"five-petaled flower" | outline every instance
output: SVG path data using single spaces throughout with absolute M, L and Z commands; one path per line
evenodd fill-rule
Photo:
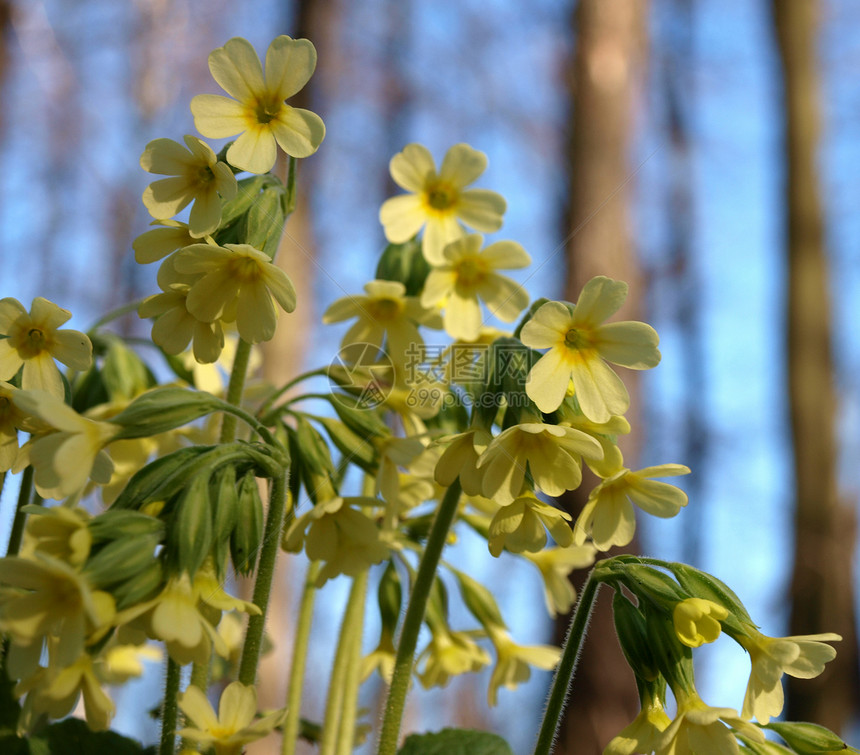
M 624 414 L 629 405 L 629 395 L 622 381 L 605 362 L 610 362 L 634 369 L 647 369 L 656 366 L 660 360 L 657 332 L 650 326 L 637 320 L 602 324 L 623 305 L 628 288 L 626 283 L 599 276 L 590 280 L 583 289 L 576 305 L 572 308 L 564 303 L 555 301 L 544 303 L 521 330 L 521 340 L 525 345 L 538 349 L 549 349 L 532 368 L 526 381 L 526 392 L 542 412 L 551 412 L 557 409 L 564 399 L 572 378 L 576 398 L 583 413 L 594 422 L 607 423 L 611 416 Z
M 447 244 L 443 251 L 443 260 L 431 270 L 425 283 L 421 298 L 422 305 L 429 307 L 440 303 L 445 307 L 444 328 L 453 338 L 468 341 L 478 340 L 481 330 L 482 320 L 479 300 L 483 300 L 494 315 L 507 322 L 512 322 L 528 304 L 530 298 L 524 288 L 509 278 L 498 273 L 497 270 L 525 268 L 530 264 L 531 258 L 519 244 L 511 241 L 500 241 L 481 249 L 483 238 L 478 234 L 471 234 Z
M 501 228 L 506 202 L 500 194 L 487 190 L 465 188 L 482 174 L 488 165 L 486 155 L 466 144 L 456 144 L 448 150 L 437 174 L 432 154 L 422 145 L 413 143 L 408 145 L 390 160 L 390 172 L 395 183 L 410 193 L 385 200 L 380 210 L 380 219 L 387 239 L 394 243 L 404 243 L 425 227 L 422 248 L 425 258 L 432 264 L 445 264 L 443 250 L 447 244 L 465 235 L 462 224 L 483 233 L 493 232 Z
M 0 341 L 0 380 L 10 380 L 23 365 L 21 387 L 27 390 L 43 390 L 61 399 L 64 395 L 63 381 L 54 359 L 77 371 L 87 370 L 92 362 L 92 344 L 84 333 L 73 330 L 59 330 L 60 326 L 72 318 L 70 312 L 41 297 L 36 297 L 32 303 L 30 313 L 13 297 L 0 300 L 0 334 L 7 336 Z
M 219 227 L 221 216 L 221 202 L 218 195 L 228 202 L 236 196 L 238 185 L 232 171 L 226 163 L 218 161 L 211 147 L 195 136 L 185 135 L 186 148 L 171 139 L 161 138 L 151 141 L 146 147 L 140 159 L 141 167 L 150 173 L 171 176 L 151 183 L 143 193 L 143 202 L 150 214 L 158 220 L 170 219 L 193 201 L 188 226 L 191 237 L 200 237 L 212 233 Z
M 296 40 L 282 34 L 269 45 L 265 61 L 265 75 L 258 57 L 251 44 L 243 38 L 233 38 L 209 55 L 209 67 L 214 79 L 233 99 L 219 95 L 201 94 L 192 98 L 191 107 L 196 127 L 205 137 L 223 138 L 241 134 L 228 149 L 226 157 L 232 166 L 254 173 L 266 173 L 274 166 L 277 154 L 276 143 L 291 157 L 304 158 L 314 153 L 325 136 L 325 127 L 320 117 L 311 111 L 286 105 L 285 101 L 303 88 L 310 78 L 316 66 L 316 51 L 312 43 L 305 39 Z

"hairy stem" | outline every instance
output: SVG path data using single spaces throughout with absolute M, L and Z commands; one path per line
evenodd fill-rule
M 179 691 L 181 672 L 181 666 L 176 662 L 168 657 L 166 668 L 165 688 L 161 720 L 162 725 L 159 755 L 173 755 L 175 747 L 177 716 L 178 709 L 177 698 Z
M 414 657 L 419 633 L 436 570 L 451 525 L 456 513 L 461 491 L 459 480 L 455 480 L 444 496 L 437 511 L 419 564 L 401 632 L 392 679 L 385 708 L 378 751 L 378 755 L 396 755 L 402 718 L 414 663 Z

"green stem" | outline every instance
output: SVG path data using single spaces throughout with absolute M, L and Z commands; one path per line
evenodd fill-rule
M 396 657 L 394 670 L 385 709 L 378 751 L 378 755 L 396 755 L 401 723 L 413 667 L 418 637 L 435 574 L 447 536 L 457 510 L 461 491 L 459 480 L 455 480 L 443 497 L 431 528 L 417 572 L 403 624 Z
M 266 400 L 257 413 L 258 417 L 264 418 L 266 414 L 275 402 L 292 387 L 301 382 L 312 377 L 325 375 L 327 371 L 324 367 L 303 373 L 290 380 L 278 389 L 270 396 Z
M 250 617 L 241 659 L 239 673 L 239 682 L 252 687 L 255 683 L 258 663 L 261 649 L 266 616 L 270 595 L 287 497 L 286 471 L 272 480 L 269 504 L 253 596 L 253 603 L 261 610 L 261 614 Z
M 361 681 L 362 641 L 364 613 L 369 570 L 365 570 L 355 578 L 353 585 L 354 600 L 352 594 L 345 619 L 349 621 L 352 644 L 348 652 L 346 671 L 344 679 L 341 709 L 341 717 L 337 742 L 336 755 L 350 755 L 354 747 L 358 700 Z
M 89 332 L 93 332 L 104 325 L 129 313 L 137 311 L 143 300 L 142 298 L 110 311 L 94 322 L 89 328 Z
M 32 466 L 27 466 L 22 475 L 15 515 L 10 534 L 6 556 L 13 556 L 18 554 L 22 540 L 27 514 L 22 510 L 29 502 L 32 494 L 33 478 L 34 471 Z
M 594 575 L 593 569 L 589 574 L 583 587 L 576 607 L 564 645 L 562 655 L 554 677 L 534 751 L 534 755 L 549 755 L 552 749 L 565 701 L 572 682 L 581 647 L 584 640 L 590 615 L 601 583 Z
M 300 719 L 303 690 L 303 683 L 313 615 L 313 607 L 316 594 L 316 580 L 321 568 L 321 561 L 310 562 L 307 572 L 296 625 L 287 703 L 287 715 L 283 729 L 282 755 L 295 755 L 300 729 Z
M 179 691 L 181 672 L 181 666 L 173 660 L 168 657 L 166 668 L 165 689 L 161 720 L 162 720 L 161 739 L 159 755 L 173 755 L 175 747 L 177 716 L 178 711 L 177 698 Z
M 240 404 L 244 387 L 251 349 L 251 344 L 239 338 L 235 355 L 226 397 L 227 403 L 237 406 Z M 221 443 L 231 442 L 235 439 L 237 420 L 235 416 L 227 414 L 223 417 L 220 439 Z
M 351 660 L 355 653 L 356 644 L 355 637 L 357 632 L 360 640 L 367 576 L 367 569 L 354 578 L 343 618 L 336 652 L 329 684 L 325 715 L 319 749 L 319 755 L 336 755 L 344 722 L 343 712 L 346 699 L 346 688 Z M 354 713 L 352 717 L 354 729 Z
M 206 663 L 193 663 L 189 684 L 197 687 L 206 693 L 209 685 L 211 655 L 210 658 Z

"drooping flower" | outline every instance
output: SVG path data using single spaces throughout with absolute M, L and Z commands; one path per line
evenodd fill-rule
M 73 370 L 82 371 L 90 367 L 92 360 L 92 345 L 88 337 L 80 331 L 58 329 L 73 316 L 70 312 L 41 297 L 33 299 L 30 313 L 14 298 L 0 299 L 0 335 L 5 335 L 6 339 L 0 339 L 0 380 L 9 380 L 23 367 L 21 386 L 26 390 L 42 390 L 62 399 L 65 393 L 61 375 L 54 361 L 56 359 Z
M 576 600 L 576 592 L 569 578 L 570 573 L 575 569 L 585 568 L 593 564 L 597 551 L 591 543 L 580 545 L 570 545 L 566 547 L 547 548 L 535 553 L 526 552 L 522 554 L 539 569 L 544 582 L 546 607 L 551 617 L 568 613 Z
M 538 500 L 532 493 L 518 497 L 510 504 L 500 507 L 490 522 L 488 536 L 488 545 L 491 555 L 498 557 L 504 549 L 515 553 L 540 551 L 547 542 L 546 530 L 548 530 L 557 544 L 562 547 L 571 546 L 573 538 L 569 523 L 571 516 L 567 512 Z
M 233 682 L 222 691 L 217 716 L 204 692 L 194 685 L 189 686 L 179 698 L 178 705 L 192 726 L 185 727 L 176 732 L 180 736 L 214 749 L 217 755 L 239 755 L 247 744 L 268 735 L 283 721 L 284 710 L 275 711 L 257 719 L 257 696 L 255 687 Z
M 277 266 L 262 252 L 246 244 L 227 244 L 224 248 L 207 244 L 194 244 L 178 252 L 175 256 L 174 267 L 179 274 L 196 274 L 201 276 L 191 287 L 185 302 L 188 312 L 201 321 L 209 323 L 219 320 L 230 322 L 234 320 L 240 336 L 249 343 L 258 343 L 270 340 L 274 334 L 278 318 L 275 301 L 288 313 L 294 311 L 296 304 L 296 292 L 286 273 Z
M 253 173 L 266 173 L 274 166 L 277 154 L 276 143 L 290 156 L 304 158 L 314 153 L 325 136 L 325 127 L 320 117 L 311 111 L 286 105 L 285 101 L 304 87 L 315 69 L 317 56 L 313 44 L 305 39 L 295 40 L 283 34 L 270 43 L 265 60 L 265 76 L 259 59 L 251 44 L 243 38 L 233 38 L 209 55 L 209 67 L 214 79 L 231 97 L 207 94 L 196 95 L 190 103 L 197 130 L 206 137 L 223 138 L 241 134 L 226 152 L 230 164 Z
M 15 464 L 19 453 L 18 432 L 26 423 L 26 414 L 19 409 L 12 400 L 12 396 L 17 389 L 9 383 L 0 382 L 0 473 L 9 471 Z
M 175 267 L 176 254 L 165 260 L 158 271 L 158 282 L 163 292 L 144 299 L 138 308 L 138 315 L 142 318 L 155 318 L 152 329 L 152 340 L 168 354 L 179 355 L 192 343 L 193 356 L 198 363 L 210 364 L 218 360 L 225 345 L 225 336 L 220 320 L 205 321 L 196 317 L 188 310 L 187 301 L 192 285 L 200 279 L 200 275 L 180 274 Z
M 660 742 L 663 732 L 669 727 L 671 720 L 665 711 L 660 699 L 651 699 L 644 705 L 634 720 L 612 739 L 604 750 L 603 755 L 634 755 L 638 753 L 652 753 Z
M 623 546 L 631 542 L 635 529 L 635 518 L 633 503 L 651 515 L 666 518 L 675 516 L 682 507 L 686 506 L 688 498 L 685 492 L 673 485 L 653 480 L 649 478 L 683 475 L 691 471 L 686 466 L 675 464 L 665 464 L 634 471 L 622 468 L 602 481 L 593 489 L 574 526 L 574 543 L 583 544 L 589 534 L 598 550 L 606 551 L 614 545 Z
M 3 598 L 0 602 L 0 629 L 16 646 L 34 649 L 36 662 L 44 639 L 49 636 L 57 639 L 57 643 L 51 649 L 52 662 L 61 667 L 70 664 L 82 654 L 87 638 L 106 629 L 114 616 L 114 600 L 108 593 L 91 589 L 86 579 L 69 565 L 45 555 L 34 558 L 12 557 L 0 558 L 0 582 L 5 586 Z
M 521 340 L 527 346 L 538 349 L 549 349 L 530 370 L 526 385 L 527 394 L 543 412 L 552 412 L 561 405 L 572 379 L 575 395 L 584 414 L 597 423 L 607 422 L 612 415 L 623 415 L 629 405 L 629 395 L 622 381 L 609 366 L 608 362 L 639 370 L 656 366 L 660 360 L 657 332 L 650 326 L 641 322 L 630 321 L 602 324 L 623 305 L 628 288 L 626 283 L 599 276 L 586 283 L 574 308 L 556 300 L 542 305 L 521 330 Z
M 342 298 L 331 304 L 323 315 L 322 321 L 326 324 L 339 322 L 356 317 L 356 321 L 342 338 L 342 346 L 359 343 L 368 343 L 378 348 L 382 347 L 383 339 L 387 339 L 389 355 L 397 365 L 405 363 L 407 352 L 420 350 L 423 341 L 416 324 L 425 323 L 433 316 L 432 312 L 423 307 L 416 298 L 407 296 L 404 284 L 398 281 L 372 280 L 363 287 L 367 295 L 355 295 Z
M 444 247 L 442 262 L 434 266 L 427 277 L 421 297 L 422 306 L 430 307 L 441 303 L 445 307 L 444 326 L 447 333 L 457 340 L 474 341 L 480 336 L 482 321 L 480 301 L 484 301 L 494 316 L 511 323 L 528 304 L 530 298 L 524 288 L 509 278 L 498 273 L 498 270 L 525 268 L 530 264 L 531 258 L 519 244 L 511 241 L 496 242 L 482 250 L 483 237 L 477 233 L 453 241 Z
M 98 483 L 107 483 L 110 479 L 113 467 L 111 460 L 103 449 L 121 429 L 113 423 L 95 421 L 82 416 L 55 396 L 40 390 L 14 392 L 12 400 L 19 409 L 45 423 L 54 431 L 36 434 L 21 450 L 16 468 L 25 463 L 33 464 L 35 488 L 44 498 L 61 499 L 79 492 L 86 484 L 89 478 Z
M 505 430 L 491 442 L 477 462 L 477 469 L 482 472 L 482 491 L 484 496 L 503 504 L 510 503 L 520 494 L 525 478 L 527 464 L 536 487 L 548 495 L 557 496 L 568 490 L 576 489 L 581 482 L 581 457 L 601 458 L 602 452 L 599 443 L 592 437 L 576 429 L 540 423 L 523 423 Z
M 42 553 L 77 568 L 83 565 L 89 555 L 92 541 L 92 536 L 87 525 L 90 515 L 84 509 L 65 506 L 56 506 L 51 508 L 43 507 L 38 513 L 31 513 L 28 518 L 20 555 L 27 558 L 35 558 L 36 553 Z
M 492 439 L 490 433 L 480 428 L 473 428 L 463 433 L 440 441 L 448 441 L 447 447 L 437 462 L 435 469 L 435 479 L 437 483 L 448 488 L 459 477 L 463 492 L 471 496 L 480 495 L 482 488 L 482 471 L 477 468 L 478 459 Z
M 221 197 L 227 202 L 235 197 L 238 187 L 235 177 L 227 164 L 219 161 L 211 147 L 197 137 L 187 134 L 184 138 L 186 148 L 171 139 L 161 138 L 151 141 L 146 147 L 140 159 L 141 168 L 151 173 L 170 176 L 151 183 L 143 193 L 143 203 L 154 218 L 160 220 L 171 218 L 193 201 L 188 227 L 191 236 L 197 238 L 214 232 L 219 227 L 221 216 Z
M 735 731 L 754 742 L 764 742 L 764 735 L 759 728 L 741 719 L 734 709 L 707 706 L 695 692 L 683 693 L 675 689 L 678 700 L 678 708 L 675 718 L 663 732 L 656 748 L 656 755 L 740 755 L 740 750 L 735 735 Z
M 419 656 L 419 669 L 417 673 L 422 686 L 428 689 L 435 686 L 442 687 L 447 685 L 451 677 L 471 672 L 477 672 L 490 663 L 490 657 L 487 651 L 482 648 L 466 633 L 452 630 L 443 625 L 433 626 L 431 639 L 428 645 Z
M 756 718 L 761 724 L 767 724 L 771 718 L 781 714 L 784 703 L 782 680 L 783 674 L 802 679 L 814 678 L 821 674 L 826 663 L 836 657 L 836 650 L 826 643 L 842 640 L 841 636 L 834 633 L 781 637 L 769 637 L 758 632 L 751 627 L 747 627 L 748 634 L 737 639 L 750 655 L 752 667 L 749 681 L 747 686 L 741 716 L 747 719 Z
M 432 154 L 422 145 L 413 143 L 408 145 L 390 160 L 390 173 L 396 184 L 410 193 L 387 199 L 380 208 L 380 219 L 387 239 L 394 243 L 403 243 L 425 228 L 422 246 L 424 256 L 432 264 L 444 264 L 443 250 L 447 244 L 465 235 L 462 224 L 485 234 L 500 229 L 506 206 L 504 198 L 496 192 L 479 189 L 467 189 L 486 169 L 487 159 L 485 154 L 465 144 L 456 144 L 448 150 L 437 174 Z
M 721 633 L 721 626 L 720 621 L 727 618 L 729 612 L 725 607 L 708 600 L 694 597 L 678 602 L 673 610 L 673 622 L 676 634 L 681 642 L 691 648 L 699 647 L 704 644 L 714 642 Z
M 523 646 L 516 644 L 511 638 L 508 632 L 499 627 L 488 627 L 489 635 L 497 654 L 497 661 L 490 680 L 488 690 L 488 703 L 493 707 L 498 703 L 498 689 L 502 686 L 508 689 L 513 689 L 530 678 L 531 673 L 530 666 L 546 670 L 554 668 L 561 655 L 561 650 L 557 647 L 545 645 Z

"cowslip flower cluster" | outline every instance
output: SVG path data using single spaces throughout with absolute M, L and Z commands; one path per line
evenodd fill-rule
M 736 596 L 714 577 L 684 565 L 625 555 L 594 562 L 602 550 L 630 544 L 637 509 L 661 518 L 676 516 L 689 501 L 681 488 L 656 479 L 690 473 L 680 463 L 627 468 L 617 438 L 629 431 L 627 390 L 609 364 L 643 370 L 660 361 L 657 332 L 643 322 L 609 322 L 628 294 L 626 284 L 601 275 L 586 283 L 576 303 L 549 300 L 530 307 L 527 290 L 503 272 L 525 269 L 532 259 L 519 243 L 482 237 L 501 228 L 506 203 L 499 193 L 470 187 L 487 168 L 486 155 L 463 143 L 449 148 L 438 170 L 428 149 L 411 143 L 390 160 L 392 178 L 406 193 L 386 200 L 378 213 L 388 245 L 364 293 L 337 299 L 323 313 L 324 324 L 350 323 L 331 367 L 279 378 L 275 386 L 253 380 L 252 345 L 272 340 L 279 318 L 298 305 L 289 275 L 273 262 L 284 223 L 295 205 L 295 161 L 315 153 L 326 131 L 319 116 L 285 102 L 307 83 L 317 63 L 312 43 L 280 35 L 269 46 L 263 65 L 249 42 L 234 37 L 209 56 L 210 72 L 229 97 L 202 93 L 190 102 L 196 128 L 207 138 L 239 137 L 219 152 L 195 135 L 149 142 L 139 164 L 156 178 L 142 196 L 154 223 L 132 245 L 139 264 L 159 262 L 158 291 L 138 305 L 174 377 L 161 386 L 147 354 L 101 324 L 88 335 L 60 329 L 71 314 L 40 298 L 28 313 L 15 298 L 0 302 L 0 473 L 24 471 L 9 556 L 0 559 L 0 629 L 9 649 L 0 668 L 12 682 L 19 731 L 26 736 L 82 705 L 90 729 L 107 730 L 116 710 L 105 688 L 142 674 L 147 657 L 167 661 L 160 752 L 195 747 L 229 755 L 280 729 L 288 753 L 301 736 L 318 736 L 321 752 L 350 752 L 366 728 L 358 719 L 359 685 L 377 671 L 391 687 L 381 734 L 381 753 L 393 755 L 406 693 L 414 676 L 423 687 L 445 686 L 456 676 L 488 670 L 488 704 L 540 671 L 571 668 L 582 638 L 572 631 L 565 648 L 515 641 L 492 590 L 440 556 L 465 526 L 485 540 L 490 558 L 518 558 L 529 564 L 551 617 L 569 612 L 577 599 L 570 572 L 593 566 L 580 602 L 594 599 L 593 581 L 613 587 L 617 635 L 636 679 L 643 710 L 607 745 L 607 754 L 737 753 L 765 746 L 762 727 L 783 711 L 782 676 L 815 677 L 835 655 L 833 634 L 777 638 L 761 634 Z M 278 548 L 303 556 L 306 570 L 286 707 L 260 716 L 255 687 Z M 319 727 L 300 721 L 306 646 L 315 639 L 313 599 L 335 581 L 351 583 L 336 646 L 327 710 Z M 742 711 L 706 705 L 695 688 L 691 651 L 726 634 L 750 654 L 752 667 Z M 376 585 L 380 622 L 375 650 L 361 658 L 368 585 Z M 583 463 L 597 478 L 577 519 L 556 499 L 583 485 Z M 255 578 L 252 602 L 227 591 L 235 575 Z M 272 174 L 279 147 L 290 157 L 286 182 Z M 217 714 L 207 694 L 211 682 L 223 687 Z M 509 333 L 485 322 L 490 316 L 512 325 Z M 325 372 L 328 389 L 305 387 Z

